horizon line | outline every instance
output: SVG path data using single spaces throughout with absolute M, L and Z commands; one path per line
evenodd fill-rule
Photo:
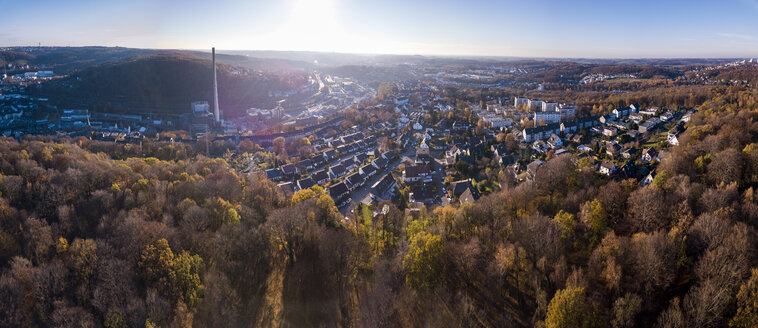
M 494 55 L 456 54 L 443 54 L 401 53 L 373 53 L 308 50 L 289 50 L 267 49 L 226 49 L 215 47 L 218 53 L 222 51 L 274 52 L 331 54 L 364 56 L 433 57 L 462 58 L 483 58 L 496 59 L 500 58 L 517 59 L 565 60 L 661 60 L 694 59 L 726 60 L 729 59 L 745 59 L 758 58 L 758 54 L 755 56 L 661 56 L 639 57 L 617 57 L 613 56 L 605 57 L 580 56 L 576 57 L 566 56 L 544 56 Z M 138 47 L 103 45 L 80 45 L 74 46 L 68 45 L 64 46 L 58 45 L 20 45 L 10 46 L 2 45 L 0 48 L 86 48 L 90 47 L 109 48 L 118 48 L 142 50 L 188 51 L 205 52 L 210 52 L 210 50 L 205 48 L 178 48 Z

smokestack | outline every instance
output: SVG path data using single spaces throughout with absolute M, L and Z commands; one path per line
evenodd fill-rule
M 213 76 L 213 104 L 214 118 L 216 123 L 220 123 L 220 114 L 218 98 L 217 72 L 216 69 L 215 50 L 215 46 L 212 49 L 212 54 Z

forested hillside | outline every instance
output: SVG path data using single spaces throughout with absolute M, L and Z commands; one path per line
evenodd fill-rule
M 271 181 L 237 173 L 222 159 L 206 158 L 180 146 L 168 145 L 137 151 L 135 145 L 103 143 L 86 139 L 47 141 L 1 139 L 0 149 L 0 327 L 144 327 L 423 327 L 754 327 L 758 325 L 758 234 L 758 91 L 737 87 L 720 90 L 709 96 L 660 165 L 654 183 L 643 188 L 637 180 L 611 180 L 596 173 L 587 160 L 564 154 L 544 163 L 534 180 L 508 186 L 471 204 L 403 212 L 389 203 L 362 209 L 345 221 L 324 191 L 317 186 L 286 198 Z M 160 157 L 131 157 L 146 153 Z
M 87 68 L 77 72 L 64 79 L 56 80 L 43 84 L 33 92 L 38 95 L 50 98 L 63 107 L 87 107 L 105 111 L 133 113 L 143 112 L 181 114 L 189 112 L 190 103 L 194 101 L 212 99 L 212 66 L 210 60 L 178 54 L 159 55 L 109 63 Z M 218 71 L 220 105 L 228 110 L 224 114 L 235 115 L 248 108 L 257 106 L 266 107 L 273 107 L 280 98 L 271 98 L 270 93 L 292 92 L 306 83 L 307 77 L 303 72 L 275 73 L 263 73 L 240 67 L 236 68 L 219 64 Z

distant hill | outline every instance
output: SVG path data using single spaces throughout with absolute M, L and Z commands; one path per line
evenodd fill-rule
M 188 112 L 191 101 L 211 99 L 212 78 L 211 61 L 192 56 L 173 54 L 171 55 L 157 55 L 129 60 L 114 62 L 87 68 L 72 74 L 66 78 L 43 84 L 34 93 L 47 97 L 62 106 L 83 107 L 106 111 L 153 112 L 176 114 Z M 227 114 L 237 113 L 242 109 L 254 106 L 272 106 L 275 99 L 269 97 L 269 93 L 286 92 L 306 81 L 302 73 L 280 74 L 271 74 L 219 64 L 218 70 L 219 86 L 219 98 L 222 106 L 231 109 Z

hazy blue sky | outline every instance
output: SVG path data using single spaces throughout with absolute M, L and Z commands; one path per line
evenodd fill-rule
M 137 0 L 115 1 L 91 0 L 0 0 L 0 46 L 21 45 L 96 45 L 156 48 L 204 49 L 215 46 L 219 49 L 268 50 L 305 50 L 368 53 L 574 57 L 758 57 L 758 0 L 639 0 L 633 1 L 601 0 L 530 0 L 526 1 L 440 0 L 206 0 Z

